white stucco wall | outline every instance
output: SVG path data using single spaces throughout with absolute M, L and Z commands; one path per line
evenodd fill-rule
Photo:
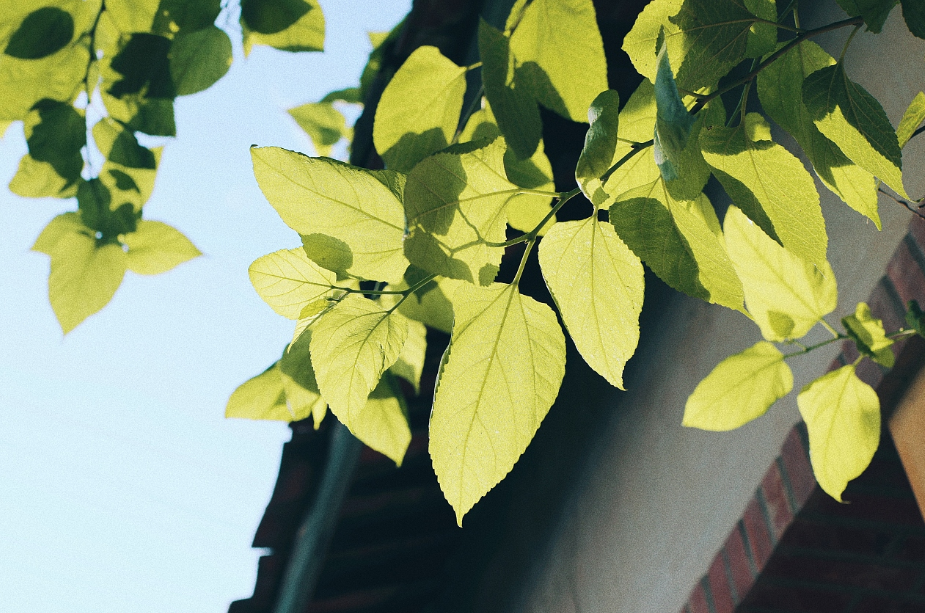
M 732 433 L 709 433 L 680 427 L 686 396 L 720 360 L 747 347 L 760 338 L 756 327 L 740 314 L 678 295 L 668 310 L 655 342 L 637 356 L 637 378 L 627 381 L 628 393 L 614 391 L 612 420 L 605 425 L 607 442 L 594 456 L 549 543 L 548 552 L 538 563 L 519 610 L 535 613 L 576 611 L 582 613 L 670 613 L 682 607 L 693 584 L 705 573 L 710 560 L 726 538 L 799 415 L 794 392 L 763 417 Z M 908 226 L 911 214 L 892 200 L 881 196 L 882 233 L 819 185 L 830 238 L 829 257 L 839 283 L 840 306 L 830 322 L 853 311 L 856 302 L 867 298 Z M 909 35 L 898 6 L 892 13 L 882 35 L 858 33 L 847 58 L 848 74 L 882 101 L 893 124 L 897 125 L 908 102 L 925 86 L 925 42 Z M 920 138 L 907 147 L 904 160 L 907 191 L 914 195 L 925 193 L 925 145 Z M 834 345 L 793 363 L 796 391 L 824 371 L 839 349 Z M 837 57 L 851 28 L 846 28 L 818 41 Z M 845 18 L 836 8 L 827 15 L 803 15 L 805 28 Z M 828 334 L 817 330 L 821 341 Z

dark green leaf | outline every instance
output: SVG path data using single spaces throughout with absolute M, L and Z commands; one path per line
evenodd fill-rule
M 915 330 L 918 335 L 925 338 L 925 314 L 920 307 L 917 301 L 911 300 L 908 305 L 908 309 L 905 318 L 909 328 Z
M 664 179 L 670 181 L 678 179 L 685 169 L 681 168 L 681 154 L 687 147 L 695 119 L 687 110 L 680 97 L 668 58 L 667 47 L 663 47 L 659 54 L 657 72 L 655 81 L 656 119 L 654 150 L 655 160 Z
M 253 44 L 267 45 L 285 51 L 322 51 L 324 44 L 325 23 L 321 8 L 316 0 L 242 0 L 241 22 L 246 53 Z
M 36 108 L 26 119 L 24 124 L 30 156 L 36 161 L 48 163 L 57 175 L 63 179 L 63 190 L 79 182 L 84 162 L 80 151 L 86 144 L 86 128 L 83 113 L 68 104 L 48 100 L 44 100 L 37 104 Z
M 917 37 L 925 39 L 925 4 L 919 0 L 901 0 L 902 10 L 905 21 L 910 32 Z
M 486 96 L 494 114 L 497 123 L 508 144 L 521 159 L 532 157 L 541 138 L 542 126 L 537 105 L 522 75 L 518 78 L 518 69 L 515 65 L 515 58 L 511 51 L 509 38 L 483 20 L 480 20 L 478 35 L 479 52 L 483 63 L 482 76 Z
M 360 88 L 355 87 L 352 87 L 330 92 L 321 99 L 320 103 L 328 103 L 338 101 L 355 104 L 362 104 L 361 92 Z
M 253 31 L 260 34 L 275 34 L 281 32 L 294 24 L 302 17 L 311 10 L 312 6 L 303 0 L 241 0 L 241 21 L 244 26 Z
M 207 28 L 213 24 L 221 11 L 221 0 L 161 0 L 152 27 L 152 32 L 164 36 L 173 36 Z
M 62 49 L 69 44 L 74 33 L 74 20 L 70 13 L 55 7 L 43 7 L 32 12 L 25 18 L 17 30 L 12 34 L 4 51 L 5 54 L 19 59 L 34 60 L 46 57 Z
M 220 79 L 227 73 L 232 61 L 232 52 L 231 41 L 225 32 L 214 26 L 180 35 L 174 39 L 170 52 L 170 72 L 178 95 L 189 95 L 205 90 Z
M 135 33 L 113 59 L 110 64 L 111 69 L 118 75 L 107 91 L 112 96 L 118 98 L 134 94 L 140 94 L 147 98 L 173 99 L 176 95 L 176 90 L 171 76 L 169 55 L 171 47 L 170 39 L 157 35 L 142 33 Z
M 588 111 L 589 128 L 585 137 L 584 146 L 579 158 L 576 169 L 576 177 L 581 183 L 583 179 L 599 178 L 606 172 L 612 163 L 618 143 L 618 127 L 620 103 L 618 93 L 613 90 L 605 90 L 594 99 Z
M 852 17 L 862 17 L 869 30 L 876 33 L 880 32 L 889 14 L 900 0 L 837 0 L 838 4 Z
M 405 20 L 403 19 L 389 32 L 384 36 L 374 36 L 372 32 L 369 39 L 373 46 L 373 50 L 369 56 L 360 78 L 359 98 L 359 102 L 364 102 L 367 98 L 373 82 L 379 74 L 385 49 L 396 39 L 402 30 Z
M 121 234 L 135 231 L 139 217 L 131 204 L 124 204 L 114 207 L 109 189 L 100 179 L 95 178 L 81 183 L 77 191 L 78 205 L 83 223 L 95 231 L 100 232 L 105 239 L 111 239 Z

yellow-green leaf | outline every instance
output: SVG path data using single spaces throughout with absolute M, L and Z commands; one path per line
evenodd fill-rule
M 321 267 L 307 257 L 303 249 L 296 249 L 277 251 L 257 259 L 250 266 L 249 273 L 252 284 L 261 298 L 279 314 L 290 319 L 301 319 L 304 307 L 331 294 L 331 290 L 336 281 L 336 274 Z
M 619 94 L 613 90 L 605 90 L 595 98 L 588 110 L 589 129 L 586 134 L 583 148 L 576 167 L 576 178 L 587 196 L 588 194 L 587 179 L 599 179 L 611 166 L 618 143 L 619 104 Z
M 466 84 L 465 80 L 466 68 L 458 66 L 442 55 L 436 47 L 422 46 L 415 50 L 396 73 L 385 89 L 377 106 L 373 129 L 374 145 L 389 169 L 408 173 L 421 159 L 446 147 L 451 141 L 459 120 Z
M 106 0 L 106 9 L 117 28 L 123 33 L 142 32 L 147 32 L 151 29 L 159 4 L 159 0 Z
M 126 268 L 126 255 L 119 244 L 108 244 L 98 245 L 95 238 L 79 232 L 62 235 L 51 251 L 51 269 L 49 277 L 49 300 L 64 333 L 70 332 L 86 318 L 102 309 L 112 298 L 122 281 Z
M 399 312 L 409 318 L 446 333 L 451 333 L 454 318 L 453 311 L 452 297 L 459 286 L 465 282 L 444 277 L 440 277 L 424 285 L 407 297 L 398 307 Z M 404 289 L 408 287 L 407 282 L 395 287 L 395 289 Z M 413 267 L 408 271 L 417 269 Z
M 407 319 L 393 310 L 385 310 L 378 303 L 355 294 L 350 294 L 325 314 L 313 325 L 310 345 L 311 359 L 321 393 L 338 419 L 352 431 L 365 417 L 363 412 L 368 396 L 377 386 L 382 375 L 400 356 L 408 334 Z
M 900 148 L 904 147 L 915 131 L 925 119 L 925 93 L 919 92 L 908 106 L 896 131 Z
M 329 156 L 333 145 L 349 134 L 344 116 L 330 103 L 309 103 L 288 110 L 288 112 L 311 139 L 317 153 L 321 156 Z
M 429 157 L 416 166 L 409 176 L 405 192 L 405 207 L 409 231 L 405 244 L 405 254 L 414 265 L 434 273 L 483 285 L 491 284 L 498 272 L 503 248 L 488 246 L 486 242 L 500 243 L 505 240 L 506 202 L 519 190 L 507 179 L 503 163 L 504 143 L 500 138 L 487 145 L 482 142 L 469 143 Z
M 844 317 L 842 322 L 848 335 L 854 340 L 861 354 L 869 356 L 877 363 L 889 368 L 893 367 L 895 358 L 890 347 L 894 341 L 886 336 L 881 319 L 874 318 L 869 306 L 865 303 L 861 302 L 857 305 L 855 314 Z
M 596 215 L 582 221 L 559 222 L 549 231 L 540 244 L 539 259 L 543 275 L 576 347 L 588 364 L 611 384 L 623 390 L 622 374 L 625 365 L 635 351 L 639 337 L 638 317 L 642 307 L 644 290 L 644 275 L 641 262 L 619 238 L 611 225 L 599 223 Z
M 737 208 L 732 205 L 727 211 L 724 226 L 727 248 L 744 290 L 746 307 L 758 325 L 765 339 L 773 341 L 801 338 L 824 316 L 834 310 L 837 305 L 837 288 L 834 273 L 826 260 L 820 267 L 798 257 L 775 242 Z
M 793 386 L 793 375 L 781 352 L 768 342 L 761 341 L 745 351 L 728 357 L 718 364 L 710 374 L 699 383 L 687 401 L 682 425 L 712 431 L 726 431 L 735 429 L 761 416 L 778 400 L 790 392 Z
M 145 220 L 140 220 L 135 231 L 124 235 L 124 244 L 129 248 L 126 257 L 126 267 L 137 274 L 152 275 L 160 274 L 202 254 L 192 242 L 176 229 L 162 222 Z
M 31 250 L 51 256 L 55 248 L 59 241 L 70 234 L 78 233 L 82 233 L 87 236 L 93 236 L 93 231 L 82 223 L 80 214 L 75 212 L 67 212 L 59 215 L 52 219 L 42 231 L 31 248 Z
M 313 366 L 311 361 L 310 350 L 311 332 L 307 331 L 300 338 L 288 346 L 278 364 L 287 407 L 293 421 L 300 420 L 312 416 L 316 430 L 319 427 L 326 413 L 327 403 L 319 391 Z
M 883 181 L 904 198 L 908 198 L 902 182 L 902 153 L 894 130 L 880 103 L 863 88 L 848 78 L 841 63 L 815 71 L 805 79 L 802 90 L 804 103 L 817 128 L 838 146 L 849 159 Z
M 458 523 L 479 499 L 505 477 L 529 444 L 556 397 L 564 374 L 565 360 L 565 341 L 555 315 L 550 308 L 520 294 L 514 286 L 497 284 L 483 288 L 464 283 L 454 295 L 456 313 L 451 344 L 445 355 L 438 382 L 430 425 L 430 452 L 441 489 L 455 511 Z
M 302 235 L 323 234 L 343 242 L 351 251 L 351 264 L 346 271 L 360 278 L 393 282 L 399 282 L 408 264 L 403 252 L 405 220 L 401 201 L 392 190 L 369 171 L 325 158 L 312 158 L 279 148 L 252 148 L 255 175 L 266 198 L 290 227 Z
M 552 168 L 545 151 L 542 138 L 532 156 L 527 159 L 518 159 L 511 148 L 504 152 L 504 166 L 508 179 L 517 186 L 529 189 L 551 192 L 555 191 Z M 544 219 L 551 209 L 552 197 L 533 194 L 516 194 L 509 199 L 507 205 L 507 222 L 511 227 L 524 232 L 530 232 Z M 555 214 L 538 233 L 541 237 L 556 222 Z
M 650 83 L 654 83 L 657 71 L 657 55 L 660 50 L 658 44 L 662 39 L 671 40 L 678 31 L 678 27 L 669 19 L 678 14 L 683 4 L 683 0 L 653 0 L 643 10 L 636 20 L 631 30 L 624 39 L 622 49 L 629 57 L 637 71 L 648 79 Z M 675 65 L 680 65 L 680 53 L 676 54 L 675 49 L 669 46 L 669 58 Z
M 809 437 L 810 457 L 816 479 L 825 492 L 837 500 L 842 501 L 841 496 L 848 482 L 861 474 L 868 466 L 879 444 L 881 421 L 879 400 L 875 391 L 857 377 L 854 365 L 848 365 L 828 373 L 804 387 L 797 399 L 800 412 L 806 423 Z
M 402 351 L 397 360 L 390 368 L 391 372 L 411 383 L 416 393 L 420 393 L 420 380 L 424 365 L 427 344 L 426 335 L 426 328 L 424 324 L 418 321 L 408 320 L 408 335 Z
M 386 372 L 370 395 L 364 407 L 353 417 L 351 431 L 356 437 L 371 448 L 387 456 L 400 466 L 411 440 L 411 434 L 407 416 L 407 408 L 398 383 L 390 373 Z
M 249 52 L 253 45 L 267 45 L 282 50 L 292 52 L 323 50 L 325 37 L 325 22 L 321 7 L 316 0 L 241 0 L 241 22 L 244 41 L 245 53 Z
M 267 370 L 243 383 L 233 392 L 226 406 L 225 418 L 238 418 L 260 420 L 283 421 L 292 421 L 292 415 L 287 407 L 285 393 L 278 363 L 274 363 Z
M 585 121 L 587 110 L 596 96 L 608 88 L 606 59 L 601 36 L 597 26 L 595 9 L 591 0 L 533 0 L 526 8 L 510 39 L 510 47 L 518 64 L 517 80 L 525 79 L 539 102 L 554 112 L 578 122 Z
M 770 141 L 751 141 L 743 125 L 734 128 L 717 127 L 701 133 L 700 140 L 704 157 L 733 201 L 770 236 L 797 255 L 820 266 L 826 261 L 827 236 L 818 196 L 813 180 L 799 160 L 780 145 Z

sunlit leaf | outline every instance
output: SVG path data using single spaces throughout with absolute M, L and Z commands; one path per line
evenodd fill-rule
M 458 523 L 477 501 L 507 475 L 530 442 L 557 395 L 565 369 L 565 341 L 555 315 L 550 308 L 520 294 L 514 286 L 495 284 L 485 289 L 464 283 L 453 297 L 456 313 L 451 347 L 445 355 L 438 382 L 430 425 L 430 452 L 441 489 L 455 511 Z
M 213 25 L 206 28 L 177 36 L 172 43 L 170 54 L 170 70 L 176 89 L 177 95 L 190 95 L 207 89 L 226 74 L 232 63 L 232 48 L 230 39 L 225 32 Z
M 793 374 L 784 361 L 783 354 L 769 342 L 761 341 L 745 351 L 728 357 L 718 364 L 710 374 L 700 382 L 687 401 L 682 425 L 712 431 L 725 431 L 735 429 L 761 416 L 778 400 L 790 392 L 793 386 Z
M 809 438 L 810 457 L 816 479 L 825 492 L 837 500 L 842 501 L 841 496 L 848 482 L 861 474 L 868 466 L 879 444 L 881 419 L 879 400 L 875 391 L 857 377 L 854 365 L 848 365 L 828 373 L 804 387 L 797 399 L 800 412 L 807 426 Z
M 746 307 L 758 325 L 765 339 L 772 341 L 801 338 L 824 316 L 834 310 L 837 305 L 837 288 L 834 273 L 826 260 L 820 267 L 798 257 L 775 242 L 737 208 L 732 205 L 727 211 L 724 223 L 726 245 L 744 290 Z
M 765 112 L 779 125 L 792 135 L 806 154 L 822 182 L 852 208 L 871 219 L 880 228 L 876 180 L 869 172 L 853 163 L 836 145 L 818 130 L 803 102 L 802 87 L 805 77 L 819 69 L 834 64 L 835 60 L 815 43 L 807 40 L 770 65 L 759 74 L 757 82 L 758 93 Z
M 152 27 L 159 4 L 159 0 L 106 0 L 106 9 L 117 28 L 123 33 L 148 32 Z
M 398 306 L 399 312 L 409 318 L 446 333 L 451 333 L 454 318 L 453 311 L 452 297 L 459 286 L 466 282 L 444 277 L 438 277 L 414 291 Z M 406 281 L 394 287 L 396 289 L 405 289 L 421 279 L 411 278 L 406 272 Z M 416 271 L 424 273 L 412 265 L 408 272 Z
M 827 236 L 815 184 L 800 160 L 773 141 L 750 141 L 744 125 L 734 128 L 716 127 L 700 134 L 700 140 L 704 157 L 733 201 L 769 235 L 795 254 L 821 266 L 826 260 Z
M 307 305 L 331 294 L 331 287 L 336 281 L 336 274 L 321 267 L 307 257 L 302 248 L 277 251 L 259 258 L 250 265 L 249 272 L 251 282 L 262 299 L 279 314 L 290 319 L 300 319 L 302 311 Z
M 624 390 L 622 375 L 625 364 L 635 351 L 639 336 L 638 318 L 642 308 L 644 288 L 644 273 L 640 261 L 618 237 L 610 224 L 599 223 L 596 214 L 586 220 L 556 223 L 540 243 L 539 260 L 543 275 L 575 345 L 587 363 L 614 386 Z
M 111 193 L 105 184 L 100 179 L 91 179 L 80 183 L 77 192 L 77 201 L 83 223 L 109 240 L 113 240 L 119 235 L 136 231 L 139 216 L 134 210 L 131 204 L 124 204 L 118 207 L 114 206 Z
M 598 94 L 608 88 L 606 59 L 602 40 L 597 25 L 595 8 L 591 0 L 533 0 L 526 8 L 510 39 L 510 48 L 518 63 L 517 82 L 526 81 L 538 101 L 544 106 L 563 116 L 579 122 L 585 121 L 587 109 Z
M 370 395 L 366 403 L 360 411 L 353 415 L 350 427 L 351 432 L 366 445 L 388 457 L 400 466 L 411 440 L 411 434 L 408 422 L 405 400 L 397 381 L 391 373 L 386 372 Z
M 629 57 L 637 71 L 648 79 L 650 83 L 654 83 L 657 71 L 657 55 L 660 50 L 659 42 L 667 39 L 678 32 L 678 26 L 674 24 L 670 18 L 676 16 L 681 9 L 684 0 L 652 0 L 637 18 L 631 30 L 624 39 L 622 49 Z M 678 62 L 679 57 L 670 48 L 669 55 L 672 62 Z
M 391 372 L 411 383 L 416 393 L 420 393 L 420 380 L 424 365 L 427 342 L 425 325 L 417 321 L 408 321 L 408 336 L 402 351 L 397 360 L 390 368 Z
M 407 172 L 418 162 L 427 156 L 446 147 L 451 141 L 459 120 L 466 85 L 465 80 L 466 68 L 458 66 L 442 55 L 436 47 L 424 46 L 414 50 L 386 87 L 378 104 L 373 129 L 373 137 L 376 149 L 390 169 Z
M 225 418 L 238 418 L 260 420 L 283 421 L 288 422 L 292 420 L 292 415 L 287 408 L 285 392 L 278 363 L 274 363 L 267 370 L 243 383 L 233 392 L 226 406 Z
M 880 103 L 863 88 L 848 78 L 841 63 L 815 71 L 803 83 L 803 99 L 807 109 L 818 129 L 838 146 L 849 159 L 883 181 L 903 197 L 908 197 L 903 186 L 901 173 L 902 157 L 896 134 Z
M 904 147 L 915 131 L 925 119 L 925 93 L 919 92 L 908 106 L 896 131 L 900 148 Z
M 284 353 L 278 364 L 287 406 L 293 420 L 301 420 L 312 416 L 317 430 L 327 411 L 327 403 L 319 391 L 310 355 L 311 331 L 307 332 L 290 345 Z
M 293 52 L 304 51 L 320 51 L 324 48 L 325 22 L 321 7 L 316 0 L 241 0 L 241 21 L 245 49 L 248 53 L 253 45 L 267 45 L 281 50 Z
M 124 243 L 128 248 L 126 263 L 128 269 L 138 274 L 151 275 L 161 274 L 202 254 L 187 237 L 173 227 L 159 221 L 139 220 L 136 231 L 124 235 Z
M 81 222 L 81 217 L 79 213 L 71 212 L 67 212 L 59 215 L 53 218 L 42 231 L 31 248 L 32 251 L 43 253 L 50 256 L 61 239 L 70 234 L 77 233 L 82 233 L 88 236 L 92 235 L 92 231 Z
M 367 398 L 376 387 L 383 373 L 399 358 L 407 337 L 407 319 L 393 310 L 383 310 L 382 306 L 373 301 L 352 293 L 342 300 L 312 326 L 310 349 L 319 389 L 336 417 L 352 431 L 366 417 L 363 413 Z
M 79 232 L 62 235 L 51 251 L 51 269 L 49 277 L 49 299 L 53 310 L 65 334 L 71 331 L 85 319 L 100 310 L 109 302 L 121 283 L 126 269 L 126 255 L 120 245 L 111 243 L 98 245 L 95 238 Z
M 488 246 L 486 242 L 503 242 L 505 238 L 505 204 L 518 189 L 506 178 L 503 159 L 504 145 L 500 138 L 489 144 L 483 142 L 469 143 L 425 159 L 409 174 L 405 194 L 405 207 L 410 234 L 405 241 L 405 253 L 413 264 L 431 272 L 483 285 L 491 283 L 498 272 L 503 248 Z
M 323 234 L 343 242 L 350 249 L 352 260 L 348 272 L 360 278 L 399 282 L 408 264 L 403 253 L 403 240 L 405 220 L 401 201 L 392 190 L 368 171 L 325 158 L 312 158 L 279 148 L 266 147 L 251 149 L 256 178 L 266 198 L 288 225 L 302 235 Z
M 881 320 L 873 316 L 869 306 L 865 303 L 861 302 L 857 305 L 855 314 L 842 318 L 843 325 L 847 333 L 855 342 L 860 353 L 869 357 L 879 364 L 888 368 L 894 367 L 895 356 L 890 348 L 894 341 L 886 336 Z
M 504 155 L 504 166 L 508 179 L 517 186 L 535 190 L 554 192 L 555 186 L 552 167 L 546 154 L 542 139 L 530 159 L 518 159 L 512 150 L 508 149 Z M 507 206 L 507 221 L 510 226 L 524 232 L 531 232 L 544 219 L 551 209 L 551 197 L 533 194 L 518 194 L 509 198 Z M 541 237 L 556 221 L 555 214 L 538 233 Z
M 349 134 L 344 116 L 330 103 L 320 102 L 322 103 L 309 103 L 293 108 L 288 111 L 302 129 L 308 134 L 317 153 L 321 156 L 329 156 L 334 145 Z
M 70 103 L 81 89 L 89 60 L 89 52 L 86 46 L 74 44 L 39 60 L 20 59 L 4 54 L 0 55 L 0 120 L 20 120 L 25 118 L 36 103 L 45 99 Z
M 605 90 L 595 98 L 588 110 L 589 129 L 586 134 L 583 148 L 576 167 L 576 179 L 588 195 L 587 179 L 599 179 L 611 166 L 618 143 L 619 105 L 619 94 L 613 90 Z

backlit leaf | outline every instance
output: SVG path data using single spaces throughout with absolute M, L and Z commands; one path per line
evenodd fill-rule
M 152 32 L 165 36 L 172 36 L 205 29 L 213 25 L 221 10 L 221 0 L 160 0 L 152 28 Z
M 650 83 L 654 83 L 658 66 L 657 55 L 660 50 L 659 41 L 664 40 L 671 40 L 678 32 L 678 27 L 669 18 L 674 17 L 681 9 L 684 0 L 652 0 L 643 10 L 636 20 L 631 30 L 624 39 L 622 49 L 629 57 L 637 71 L 648 79 Z M 681 54 L 670 48 L 669 53 L 670 59 L 680 65 Z
M 311 360 L 310 351 L 311 331 L 307 332 L 290 345 L 284 353 L 278 364 L 287 407 L 293 421 L 305 419 L 312 415 L 316 430 L 324 418 L 327 408 L 327 403 L 319 391 L 313 366 Z
M 666 182 L 678 179 L 687 171 L 682 166 L 681 159 L 683 152 L 687 147 L 696 119 L 689 114 L 680 97 L 668 58 L 667 48 L 663 48 L 659 54 L 658 67 L 654 90 L 656 105 L 656 117 L 653 155 L 662 175 Z
M 652 139 L 655 127 L 657 111 L 653 84 L 647 80 L 643 80 L 621 110 L 619 118 L 619 137 L 624 140 L 618 141 L 614 155 L 614 159 L 621 159 L 632 150 L 631 144 L 623 141 L 642 143 Z M 604 187 L 604 191 L 612 196 L 618 196 L 632 189 L 651 184 L 660 176 L 659 169 L 655 162 L 651 146 L 638 153 L 611 174 Z
M 915 131 L 925 119 L 925 93 L 919 92 L 913 99 L 907 108 L 899 125 L 896 130 L 898 141 L 900 148 L 904 147 Z
M 781 352 L 768 342 L 761 341 L 745 351 L 726 358 L 716 366 L 712 372 L 700 382 L 687 401 L 682 425 L 712 431 L 726 431 L 735 429 L 761 416 L 778 400 L 790 392 L 793 386 L 793 375 Z
M 507 176 L 511 182 L 520 187 L 551 192 L 555 191 L 552 168 L 546 153 L 542 139 L 530 159 L 518 159 L 509 148 L 504 155 L 504 165 Z M 540 223 L 551 210 L 551 197 L 532 194 L 516 194 L 507 201 L 507 221 L 510 226 L 524 232 L 530 232 Z M 538 233 L 541 237 L 556 221 L 555 214 Z
M 86 46 L 75 44 L 41 59 L 33 60 L 15 58 L 5 54 L 0 55 L 0 120 L 19 120 L 24 119 L 36 103 L 43 99 L 54 100 L 69 103 L 74 99 L 82 87 L 89 59 L 89 52 Z
M 803 97 L 806 107 L 818 129 L 838 146 L 848 158 L 883 181 L 903 197 L 907 197 L 903 186 L 901 173 L 902 157 L 896 134 L 880 103 L 865 90 L 847 77 L 841 64 L 836 64 L 814 72 L 805 79 L 803 86 Z
M 74 34 L 74 19 L 70 13 L 57 7 L 46 6 L 29 13 L 10 37 L 4 50 L 4 54 L 13 57 L 26 60 L 37 60 L 53 54 L 59 51 L 69 44 Z
M 425 325 L 417 321 L 408 321 L 408 336 L 399 358 L 390 368 L 391 372 L 411 383 L 416 393 L 420 393 L 420 380 L 424 365 L 427 342 L 426 337 L 426 330 Z
M 466 85 L 465 80 L 466 68 L 458 66 L 442 55 L 436 47 L 422 46 L 415 50 L 396 73 L 385 89 L 377 107 L 373 129 L 373 137 L 376 149 L 390 169 L 408 172 L 423 158 L 446 147 L 451 141 L 459 120 Z
M 268 45 L 280 50 L 294 52 L 324 50 L 325 22 L 321 7 L 316 0 L 241 0 L 241 22 L 246 53 L 255 45 Z
M 64 235 L 56 243 L 51 253 L 51 269 L 49 277 L 49 300 L 64 333 L 70 332 L 86 318 L 102 309 L 110 300 L 121 283 L 126 269 L 126 255 L 120 245 L 111 243 L 99 245 L 94 237 L 78 232 Z
M 430 452 L 441 489 L 455 511 L 458 523 L 477 501 L 507 475 L 532 439 L 558 393 L 565 369 L 565 341 L 555 315 L 549 307 L 520 294 L 514 286 L 497 284 L 484 288 L 463 284 L 453 297 L 456 313 L 451 346 L 445 355 L 437 386 L 430 426 Z
M 875 391 L 857 377 L 854 365 L 848 365 L 828 373 L 804 387 L 797 399 L 799 409 L 808 429 L 811 462 L 816 479 L 825 492 L 837 500 L 842 501 L 841 496 L 848 482 L 861 474 L 868 466 L 879 444 L 881 421 L 879 400 Z
M 625 364 L 635 351 L 639 336 L 638 318 L 642 308 L 644 288 L 644 273 L 640 261 L 618 237 L 610 224 L 599 223 L 596 214 L 582 221 L 559 222 L 549 231 L 540 244 L 539 260 L 543 275 L 570 334 L 584 360 L 612 385 L 624 390 L 622 375 Z
M 279 148 L 251 148 L 255 175 L 265 196 L 288 225 L 302 235 L 323 234 L 343 242 L 351 250 L 352 262 L 348 272 L 360 278 L 393 282 L 400 281 L 408 263 L 402 251 L 405 221 L 402 203 L 393 191 L 369 171 L 325 158 L 312 158 Z
M 312 326 L 310 349 L 319 389 L 336 417 L 352 431 L 368 416 L 363 413 L 368 396 L 376 388 L 383 373 L 399 358 L 407 337 L 407 319 L 393 310 L 383 310 L 382 306 L 373 301 L 355 294 L 349 294 Z
M 349 134 L 344 116 L 329 103 L 309 103 L 293 108 L 288 111 L 298 124 L 309 136 L 318 155 L 323 156 L 329 156 L 333 145 Z
M 81 217 L 79 213 L 71 212 L 67 212 L 54 217 L 42 231 L 31 248 L 32 251 L 43 253 L 50 256 L 53 252 L 58 242 L 68 235 L 76 233 L 82 233 L 88 236 L 92 236 L 92 231 L 81 222 Z
M 411 440 L 411 434 L 407 416 L 407 409 L 404 397 L 394 376 L 390 373 L 386 372 L 370 395 L 364 407 L 352 417 L 350 429 L 353 434 L 366 445 L 388 457 L 400 466 Z
M 292 421 L 292 415 L 287 408 L 285 392 L 278 363 L 274 363 L 267 370 L 243 383 L 233 392 L 226 406 L 225 418 L 238 418 L 260 420 L 283 421 Z
M 650 184 L 629 191 L 619 196 L 609 210 L 609 218 L 620 238 L 668 285 L 689 295 L 737 310 L 742 310 L 742 289 L 720 235 L 714 231 L 719 225 L 709 200 L 703 195 L 695 201 L 679 201 L 672 198 L 660 177 Z
M 860 353 L 869 357 L 879 364 L 888 368 L 893 367 L 895 358 L 890 346 L 894 343 L 892 339 L 887 338 L 881 320 L 874 317 L 869 306 L 865 303 L 861 302 L 857 305 L 855 314 L 842 318 L 842 323 L 847 333 L 855 342 Z
M 771 141 L 751 141 L 743 125 L 734 128 L 716 127 L 700 134 L 700 140 L 704 157 L 733 201 L 738 206 L 767 233 L 795 254 L 821 266 L 826 260 L 827 236 L 815 184 L 800 161 L 780 145 Z
M 837 0 L 838 4 L 852 17 L 859 16 L 863 18 L 868 30 L 877 33 L 881 32 L 883 26 L 889 14 L 900 0 Z
M 518 62 L 517 81 L 526 80 L 536 99 L 544 106 L 563 116 L 578 122 L 585 121 L 587 110 L 596 96 L 607 88 L 607 65 L 601 36 L 597 26 L 595 9 L 591 0 L 533 0 L 526 8 L 510 39 L 510 48 Z
M 420 287 L 406 298 L 398 307 L 399 311 L 408 318 L 421 322 L 428 326 L 446 333 L 451 333 L 453 322 L 453 310 L 452 297 L 459 286 L 466 282 L 444 277 L 440 277 Z M 397 289 L 404 289 L 408 287 L 408 281 L 394 287 Z M 419 270 L 412 266 L 408 271 Z
M 759 74 L 757 82 L 758 93 L 765 112 L 779 125 L 792 135 L 806 154 L 822 182 L 852 208 L 871 219 L 880 228 L 876 180 L 868 171 L 855 164 L 842 153 L 841 149 L 818 130 L 803 102 L 801 86 L 806 76 L 835 62 L 833 58 L 812 41 L 805 41 L 790 51 Z
M 479 53 L 483 63 L 482 78 L 486 97 L 491 105 L 496 121 L 508 144 L 519 158 L 528 158 L 532 156 L 541 140 L 542 126 L 536 101 L 527 86 L 527 77 L 523 74 L 524 68 L 515 66 L 515 59 L 510 48 L 510 39 L 488 24 L 480 19 L 478 35 Z
M 176 89 L 177 95 L 190 95 L 207 89 L 226 74 L 232 62 L 232 48 L 230 39 L 225 32 L 213 25 L 206 28 L 179 35 L 174 39 L 170 53 L 170 70 Z
M 138 274 L 151 275 L 161 274 L 202 254 L 187 237 L 173 227 L 159 221 L 139 220 L 136 231 L 124 235 L 124 243 L 128 248 L 126 263 L 128 269 Z
M 826 260 L 820 267 L 798 257 L 775 242 L 737 208 L 732 205 L 727 211 L 724 226 L 727 248 L 744 290 L 746 307 L 758 325 L 765 339 L 772 341 L 801 338 L 824 316 L 834 310 L 837 305 L 837 288 L 834 273 Z
M 116 26 L 122 33 L 147 32 L 151 29 L 159 4 L 159 0 L 106 0 L 106 10 Z
M 259 258 L 250 265 L 249 272 L 251 282 L 262 299 L 279 314 L 290 319 L 299 319 L 302 311 L 306 305 L 331 294 L 331 287 L 336 281 L 336 274 L 321 267 L 307 257 L 303 250 L 297 248 L 277 251 Z
M 594 99 L 588 110 L 589 128 L 585 136 L 584 146 L 580 155 L 576 169 L 576 178 L 587 194 L 586 179 L 599 179 L 611 166 L 618 143 L 618 129 L 620 102 L 618 93 L 613 90 L 605 90 Z
M 487 246 L 486 242 L 503 242 L 505 238 L 505 205 L 518 188 L 506 178 L 503 161 L 504 145 L 500 138 L 487 145 L 483 142 L 469 143 L 458 148 L 431 156 L 416 166 L 409 175 L 405 193 L 405 206 L 410 234 L 405 241 L 405 253 L 413 264 L 431 272 L 483 285 L 491 284 L 499 268 L 503 248 Z

